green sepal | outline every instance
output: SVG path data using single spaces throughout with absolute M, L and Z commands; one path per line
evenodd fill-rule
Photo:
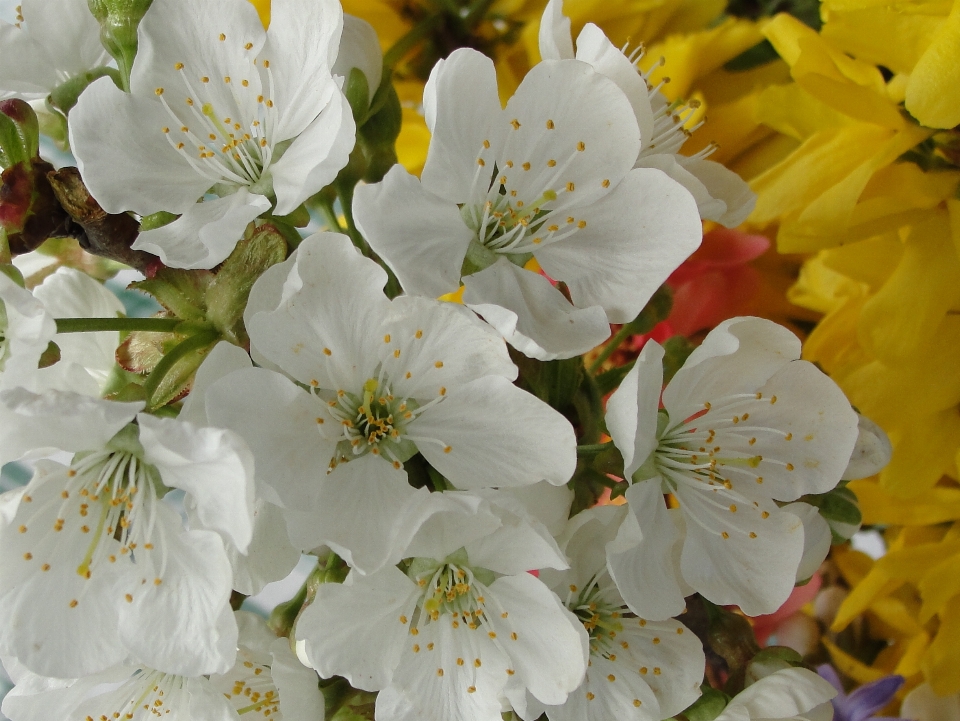
M 206 292 L 215 279 L 212 272 L 204 270 L 187 270 L 165 267 L 161 267 L 152 278 L 132 283 L 130 287 L 148 294 L 155 298 L 166 310 L 183 320 L 201 321 L 206 319 Z
M 813 494 L 802 496 L 800 500 L 818 508 L 821 516 L 829 522 L 859 526 L 862 522 L 862 514 L 859 507 L 857 498 L 853 491 L 845 486 L 839 486 L 824 494 Z
M 50 341 L 47 347 L 41 355 L 38 364 L 38 368 L 45 368 L 55 364 L 61 360 L 61 351 L 58 345 L 52 341 Z
M 604 396 L 616 389 L 634 366 L 636 361 L 635 360 L 603 372 L 597 375 L 595 379 L 599 392 Z
M 140 232 L 144 232 L 157 229 L 173 222 L 179 218 L 179 215 L 165 211 L 158 211 L 158 212 L 148 215 L 142 217 L 140 223 Z
M 682 713 L 688 721 L 712 721 L 719 716 L 730 701 L 731 697 L 719 690 L 713 688 L 704 682 L 701 687 L 702 696 Z
M 343 90 L 358 126 L 365 120 L 370 106 L 370 90 L 368 81 L 365 74 L 358 68 L 354 67 L 350 71 L 344 85 Z
M 25 288 L 25 281 L 20 270 L 11 264 L 2 264 L 0 267 L 0 273 L 2 273 L 13 281 L 22 288 Z M 0 233 L 6 232 L 0 227 Z
M 112 78 L 118 87 L 122 87 L 120 76 L 116 69 L 104 66 L 77 75 L 62 83 L 52 90 L 49 96 L 48 101 L 53 107 L 65 115 L 76 105 L 81 94 L 92 83 L 102 77 L 108 76 Z
M 255 229 L 251 235 L 239 241 L 233 252 L 224 262 L 206 290 L 205 301 L 207 319 L 233 343 L 243 345 L 246 340 L 246 333 L 242 325 L 242 317 L 252 285 L 270 267 L 286 259 L 287 244 L 283 235 L 271 224 L 263 224 Z
M 197 332 L 186 338 L 165 354 L 144 382 L 148 410 L 157 409 L 179 399 L 188 392 L 194 374 L 213 346 L 220 338 L 220 333 L 213 329 Z
M 663 381 L 664 385 L 670 382 L 675 374 L 683 365 L 692 352 L 696 349 L 696 345 L 683 336 L 675 335 L 668 339 L 662 344 L 665 351 L 663 361 L 664 376 Z

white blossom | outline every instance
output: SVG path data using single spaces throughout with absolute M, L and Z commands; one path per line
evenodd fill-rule
M 857 437 L 857 416 L 838 387 L 810 363 L 800 360 L 800 340 L 772 322 L 756 318 L 733 318 L 715 327 L 662 393 L 663 411 L 657 411 L 661 394 L 663 348 L 649 340 L 635 366 L 607 404 L 607 426 L 624 459 L 626 476 L 634 482 L 625 493 L 631 509 L 616 540 L 607 546 L 609 568 L 630 608 L 643 617 L 666 618 L 681 611 L 684 597 L 694 589 L 716 604 L 738 604 L 748 616 L 774 612 L 787 598 L 794 585 L 805 548 L 802 519 L 774 503 L 794 501 L 806 493 L 823 493 L 835 487 L 849 460 Z M 679 508 L 668 509 L 662 498 L 671 493 Z
M 728 227 L 735 227 L 744 221 L 753 209 L 757 197 L 736 173 L 707 158 L 717 147 L 712 144 L 694 155 L 686 156 L 679 152 L 696 127 L 689 129 L 686 125 L 697 103 L 670 102 L 660 91 L 661 86 L 651 87 L 647 80 L 648 73 L 641 73 L 636 65 L 642 56 L 642 48 L 628 55 L 615 47 L 598 27 L 592 23 L 586 24 L 577 39 L 575 54 L 571 34 L 570 21 L 562 13 L 563 0 L 549 0 L 541 20 L 539 35 L 539 50 L 544 59 L 576 59 L 585 62 L 616 83 L 627 96 L 634 111 L 640 130 L 642 143 L 634 166 L 660 169 L 688 190 L 696 200 L 702 219 L 716 221 Z
M 131 210 L 144 215 L 165 211 L 181 215 L 174 223 L 141 233 L 133 247 L 155 253 L 169 266 L 185 268 L 212 268 L 229 255 L 247 223 L 271 209 L 278 215 L 286 215 L 335 178 L 353 148 L 355 128 L 350 110 L 332 75 L 342 24 L 342 10 L 336 0 L 278 0 L 271 5 L 271 24 L 266 33 L 253 6 L 245 0 L 154 0 L 139 26 L 139 50 L 130 76 L 131 93 L 121 92 L 108 78 L 95 82 L 82 95 L 71 115 L 70 136 L 84 180 L 103 208 L 114 213 Z M 209 191 L 220 197 L 197 203 Z
M 545 479 L 556 486 L 567 482 L 575 467 L 575 437 L 569 421 L 544 403 L 510 383 L 518 369 L 510 362 L 503 339 L 460 306 L 422 298 L 400 297 L 391 302 L 381 292 L 387 276 L 375 263 L 362 257 L 345 236 L 323 232 L 303 241 L 292 258 L 266 272 L 253 288 L 245 317 L 254 357 L 262 367 L 234 372 L 206 389 L 206 414 L 213 423 L 236 430 L 246 439 L 256 456 L 258 480 L 274 489 L 285 513 L 292 541 L 307 551 L 324 543 L 364 572 L 374 571 L 399 552 L 425 517 L 426 488 L 411 488 L 403 463 L 419 452 L 428 463 L 459 489 L 529 485 Z
M 833 711 L 830 701 L 837 693 L 830 683 L 806 668 L 789 668 L 774 672 L 749 686 L 734 697 L 715 721 L 832 721 Z
M 407 293 L 436 296 L 457 290 L 462 277 L 465 303 L 492 324 L 519 350 L 538 359 L 567 358 L 587 351 L 609 336 L 608 324 L 631 321 L 667 276 L 700 244 L 701 229 L 692 196 L 658 170 L 632 168 L 641 141 L 631 106 L 618 86 L 577 59 L 539 63 L 526 76 L 504 109 L 500 105 L 493 62 L 476 51 L 461 48 L 436 65 L 425 88 L 424 107 L 432 138 L 420 181 L 396 165 L 380 183 L 357 188 L 354 210 L 358 224 L 375 251 L 391 266 Z M 545 277 L 522 267 L 533 257 L 551 279 L 566 283 L 572 303 Z
M 391 566 L 365 576 L 352 571 L 344 584 L 324 584 L 318 589 L 316 599 L 303 613 L 295 629 L 306 656 L 322 677 L 342 674 L 354 687 L 378 692 L 376 715 L 380 721 L 500 720 L 501 696 L 511 684 L 543 703 L 560 704 L 580 682 L 585 671 L 587 638 L 583 627 L 544 584 L 525 570 L 549 566 L 565 568 L 564 558 L 544 528 L 539 530 L 507 509 L 465 493 L 431 494 L 430 503 L 460 505 L 434 515 L 412 539 L 404 572 Z M 485 529 L 476 523 L 484 519 L 494 522 Z
M 39 396 L 18 388 L 0 394 L 4 432 L 0 438 L 0 456 L 9 461 L 31 451 L 58 450 L 76 453 L 68 466 L 42 460 L 28 486 L 5 494 L 0 531 L 0 612 L 6 620 L 0 639 L 0 648 L 38 674 L 66 678 L 101 672 L 132 655 L 160 672 L 190 675 L 227 670 L 234 662 L 237 629 L 227 602 L 231 591 L 231 569 L 219 532 L 228 535 L 241 551 L 250 543 L 252 519 L 252 457 L 240 438 L 230 432 L 137 413 L 142 403 L 115 403 L 52 390 Z M 162 498 L 172 488 L 184 490 L 196 520 L 187 531 L 178 512 Z

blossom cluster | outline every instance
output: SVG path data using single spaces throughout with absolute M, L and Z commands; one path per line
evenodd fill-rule
M 666 281 L 701 244 L 704 220 L 734 228 L 753 211 L 756 198 L 741 177 L 710 157 L 715 147 L 684 154 L 697 104 L 670 101 L 630 48 L 620 49 L 593 23 L 573 37 L 561 0 L 549 0 L 538 27 L 539 62 L 506 91 L 489 56 L 462 46 L 431 67 L 420 106 L 431 139 L 419 176 L 395 162 L 403 108 L 392 80 L 397 53 L 382 54 L 375 30 L 331 0 L 273 0 L 267 26 L 248 0 L 62 0 L 59 14 L 45 0 L 25 0 L 16 24 L 0 26 L 0 143 L 3 163 L 0 382 L 0 463 L 32 461 L 31 482 L 0 497 L 0 658 L 16 684 L 1 708 L 12 719 L 239 719 L 247 714 L 291 721 L 356 717 L 390 721 L 591 720 L 659 721 L 679 715 L 723 720 L 830 719 L 835 687 L 794 659 L 728 660 L 726 694 L 703 681 L 708 657 L 726 626 L 776 611 L 818 568 L 832 545 L 855 530 L 826 511 L 848 481 L 877 473 L 890 457 L 885 433 L 854 409 L 838 385 L 802 355 L 798 337 L 770 320 L 745 315 L 724 320 L 680 356 L 651 338 L 630 367 L 604 369 L 603 362 L 627 335 L 662 320 Z M 126 318 L 120 301 L 89 274 L 63 264 L 38 284 L 24 281 L 22 260 L 41 244 L 68 235 L 91 253 L 134 266 L 146 276 L 134 285 L 162 304 L 155 318 Z M 302 591 L 265 620 L 240 608 L 243 600 L 289 574 L 304 553 L 317 559 Z M 37 155 L 39 129 L 69 144 L 77 168 L 56 170 Z M 605 343 L 604 355 L 587 366 L 583 356 Z M 304 231 L 319 214 L 326 228 Z M 6 67 L 15 52 L 30 62 Z

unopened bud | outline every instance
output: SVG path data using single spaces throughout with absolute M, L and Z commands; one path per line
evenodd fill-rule
M 858 426 L 859 434 L 848 465 L 842 476 L 842 480 L 851 480 L 865 478 L 879 473 L 890 461 L 892 454 L 892 446 L 885 432 L 874 422 L 865 416 L 858 414 Z
M 128 78 L 132 63 L 137 51 L 137 28 L 153 0 L 88 0 L 90 11 L 101 25 L 101 42 L 105 48 L 117 62 L 124 76 Z
M 0 167 L 8 168 L 18 163 L 28 161 L 38 155 L 39 143 L 39 122 L 36 114 L 31 106 L 21 99 L 0 100 Z

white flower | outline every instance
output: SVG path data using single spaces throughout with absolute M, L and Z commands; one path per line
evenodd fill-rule
M 100 43 L 100 25 L 90 12 L 87 0 L 23 0 L 18 9 L 17 23 L 13 25 L 0 21 L 0 97 L 19 97 L 30 100 L 43 98 L 59 85 L 83 73 L 108 64 L 111 58 Z
M 0 389 L 27 383 L 35 375 L 40 358 L 55 334 L 56 328 L 53 318 L 35 296 L 17 284 L 5 274 L 0 273 Z
M 213 423 L 236 430 L 247 440 L 256 457 L 258 480 L 272 487 L 284 508 L 291 538 L 300 549 L 311 549 L 324 542 L 364 573 L 375 570 L 399 553 L 423 519 L 426 488 L 411 488 L 403 464 L 417 453 L 459 489 L 529 485 L 545 479 L 557 486 L 568 481 L 576 465 L 574 430 L 563 416 L 511 383 L 517 372 L 499 335 L 460 306 L 422 298 L 401 297 L 389 302 L 382 293 L 387 274 L 374 262 L 362 257 L 344 235 L 323 233 L 304 240 L 293 257 L 263 274 L 252 291 L 245 319 L 255 360 L 266 367 L 237 371 L 206 388 L 206 414 Z
M 865 416 L 858 414 L 859 433 L 856 445 L 847 467 L 842 476 L 844 480 L 851 480 L 869 477 L 878 473 L 889 463 L 892 456 L 892 445 L 887 435 L 876 423 Z
M 744 221 L 753 209 L 757 197 L 740 177 L 720 164 L 706 158 L 716 149 L 713 145 L 692 156 L 680 155 L 679 150 L 693 131 L 684 126 L 695 105 L 668 101 L 657 87 L 650 87 L 644 74 L 639 72 L 636 65 L 642 55 L 642 49 L 628 56 L 614 46 L 598 27 L 592 23 L 586 24 L 577 39 L 575 55 L 571 34 L 570 21 L 562 13 L 563 0 L 550 0 L 541 19 L 539 38 L 540 53 L 545 60 L 575 58 L 587 63 L 616 83 L 629 99 L 640 128 L 641 148 L 636 160 L 636 167 L 658 168 L 685 187 L 695 197 L 702 219 L 716 221 L 728 227 L 735 227 Z
M 649 341 L 634 367 L 607 404 L 607 425 L 624 458 L 626 477 L 634 482 L 625 493 L 631 509 L 616 540 L 607 546 L 609 568 L 630 608 L 643 617 L 666 618 L 681 611 L 684 596 L 694 589 L 716 604 L 738 604 L 747 615 L 771 613 L 785 601 L 794 585 L 804 549 L 804 528 L 799 517 L 778 507 L 774 501 L 793 501 L 808 493 L 823 493 L 835 487 L 847 464 L 857 436 L 857 416 L 838 387 L 809 362 L 799 360 L 801 343 L 793 334 L 768 320 L 736 317 L 716 327 L 680 369 L 662 394 L 664 410 L 657 412 L 662 383 L 662 347 Z M 661 496 L 672 493 L 680 509 L 668 510 Z
M 547 587 L 524 569 L 567 565 L 550 536 L 500 507 L 462 493 L 431 494 L 429 502 L 461 505 L 461 509 L 436 514 L 416 535 L 407 553 L 415 555 L 405 563 L 406 573 L 391 566 L 364 577 L 352 571 L 344 584 L 325 584 L 319 587 L 315 601 L 302 612 L 295 636 L 303 641 L 304 654 L 321 676 L 342 675 L 356 688 L 379 692 L 375 716 L 381 721 L 500 721 L 500 697 L 509 683 L 516 685 L 543 703 L 558 704 L 579 684 L 585 671 L 587 638 L 582 626 Z M 470 526 L 484 516 L 495 524 L 485 530 Z M 504 520 L 501 529 L 496 526 L 498 516 Z
M 221 533 L 233 571 L 233 589 L 248 596 L 256 595 L 269 583 L 281 580 L 292 571 L 300 559 L 301 553 L 291 543 L 288 537 L 286 523 L 276 495 L 272 488 L 262 483 L 255 483 L 254 519 L 251 540 L 245 554 L 232 542 L 229 535 Z M 222 340 L 213 349 L 197 371 L 188 396 L 177 419 L 201 426 L 210 426 L 206 413 L 205 398 L 206 389 L 216 381 L 234 371 L 252 368 L 252 362 L 248 354 L 240 348 Z
M 0 609 L 6 621 L 0 640 L 0 647 L 36 673 L 64 678 L 99 672 L 132 656 L 165 673 L 192 675 L 226 670 L 233 664 L 237 631 L 228 603 L 231 587 L 231 568 L 219 533 L 227 534 L 241 551 L 250 543 L 252 519 L 252 458 L 240 438 L 230 432 L 137 413 L 142 403 L 120 404 L 52 390 L 40 396 L 18 389 L 0 393 L 0 408 L 3 412 L 0 454 L 5 462 L 31 452 L 57 449 L 77 453 L 69 466 L 43 461 L 27 487 L 7 493 L 0 533 Z M 161 498 L 173 487 L 184 490 L 197 522 L 187 531 L 178 512 Z M 138 426 L 127 425 L 136 417 Z
M 352 69 L 357 69 L 363 74 L 367 84 L 368 102 L 372 101 L 373 97 L 381 83 L 383 70 L 383 57 L 376 31 L 366 20 L 344 13 L 343 20 L 343 27 L 337 59 L 332 72 L 348 80 Z
M 833 717 L 833 711 L 829 701 L 838 693 L 829 683 L 810 670 L 801 668 L 790 668 L 777 671 L 749 686 L 732 699 L 715 721 L 830 721 Z
M 13 675 L 17 685 L 4 699 L 3 712 L 13 721 L 49 721 L 53 719 L 126 719 L 130 721 L 146 721 L 159 717 L 174 721 L 239 721 L 250 714 L 273 721 L 310 721 L 323 718 L 323 701 L 315 673 L 301 664 L 290 650 L 288 641 L 273 635 L 262 620 L 252 614 L 238 612 L 235 617 L 240 629 L 236 664 L 224 674 L 209 676 L 177 676 L 146 667 L 118 666 L 93 676 L 67 681 L 40 677 L 18 667 Z
M 638 618 L 629 611 L 607 573 L 604 546 L 614 538 L 627 509 L 622 506 L 602 506 L 583 511 L 570 520 L 560 542 L 570 561 L 571 569 L 563 571 L 544 569 L 539 577 L 565 601 L 565 606 L 577 616 L 590 637 L 590 661 L 584 680 L 562 706 L 543 706 L 529 696 L 510 695 L 516 711 L 524 718 L 532 721 L 545 711 L 550 721 L 606 721 L 614 718 L 623 721 L 659 721 L 682 711 L 699 698 L 705 660 L 700 640 L 677 620 L 653 621 Z
M 170 225 L 141 233 L 133 247 L 157 254 L 167 265 L 184 268 L 211 268 L 228 256 L 247 223 L 268 210 L 275 203 L 274 213 L 285 216 L 335 178 L 353 148 L 355 128 L 351 113 L 330 71 L 336 56 L 343 16 L 336 0 L 279 0 L 272 5 L 270 28 L 265 32 L 253 6 L 244 0 L 155 0 L 139 25 L 139 48 L 131 76 L 131 94 L 121 92 L 108 78 L 95 82 L 84 92 L 71 114 L 71 141 L 87 187 L 108 212 L 134 211 L 144 215 L 162 211 L 183 214 Z M 197 199 L 212 191 L 221 197 L 198 204 Z
M 381 183 L 357 188 L 354 210 L 359 225 L 375 251 L 391 266 L 407 293 L 434 296 L 456 291 L 463 275 L 464 300 L 524 353 L 542 359 L 577 356 L 609 336 L 608 324 L 632 321 L 659 285 L 700 243 L 701 229 L 694 202 L 684 189 L 657 170 L 631 168 L 640 147 L 638 127 L 628 100 L 615 84 L 584 63 L 573 60 L 543 62 L 532 68 L 504 109 L 500 105 L 493 62 L 476 51 L 461 48 L 436 65 L 425 88 L 424 107 L 432 138 L 421 181 L 395 165 Z M 573 304 L 542 275 L 522 269 L 532 256 L 549 277 L 567 284 Z

